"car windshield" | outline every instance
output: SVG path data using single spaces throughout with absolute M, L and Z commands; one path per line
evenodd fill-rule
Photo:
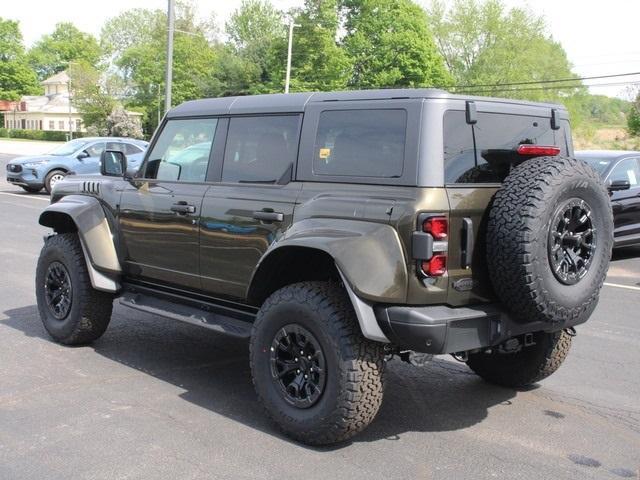
M 59 156 L 67 156 L 72 154 L 81 148 L 89 143 L 87 140 L 81 139 L 76 139 L 68 142 L 58 147 L 49 153 L 52 155 Z
M 584 161 L 597 171 L 601 176 L 610 164 L 612 159 L 600 157 L 594 157 L 588 156 L 590 157 L 579 157 L 579 159 Z

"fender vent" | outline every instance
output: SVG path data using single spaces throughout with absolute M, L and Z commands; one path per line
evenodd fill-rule
M 83 193 L 98 194 L 100 193 L 100 182 L 88 181 L 84 181 L 82 189 Z

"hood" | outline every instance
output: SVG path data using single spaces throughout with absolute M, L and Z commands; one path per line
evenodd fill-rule
M 34 162 L 39 161 L 47 161 L 57 157 L 51 155 L 45 154 L 43 155 L 23 156 L 17 157 L 13 159 L 8 162 L 10 164 L 21 164 Z

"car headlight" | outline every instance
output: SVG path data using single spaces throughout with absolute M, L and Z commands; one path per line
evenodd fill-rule
M 24 162 L 23 167 L 30 168 L 36 167 L 45 163 L 47 163 L 47 161 L 45 160 L 40 160 L 42 161 L 37 161 L 25 163 Z

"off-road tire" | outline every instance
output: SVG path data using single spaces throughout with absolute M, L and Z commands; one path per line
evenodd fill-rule
M 569 352 L 572 338 L 565 330 L 551 333 L 539 332 L 533 334 L 535 345 L 524 347 L 517 353 L 500 353 L 497 349 L 493 349 L 491 353 L 482 352 L 468 355 L 467 365 L 477 374 L 485 380 L 490 383 L 512 388 L 523 388 L 540 381 L 555 372 L 563 362 Z
M 36 295 L 39 314 L 45 328 L 51 337 L 60 343 L 68 345 L 78 345 L 87 344 L 99 338 L 106 330 L 110 321 L 113 303 L 113 295 L 93 289 L 91 283 L 80 241 L 76 233 L 65 233 L 51 236 L 46 241 L 41 251 L 36 270 Z M 56 318 L 47 303 L 45 284 L 49 267 L 54 261 L 65 267 L 70 278 L 71 304 L 69 311 L 65 318 L 61 319 Z
M 596 306 L 609 264 L 613 242 L 613 219 L 609 196 L 599 175 L 584 162 L 574 159 L 558 157 L 541 157 L 528 160 L 513 168 L 496 194 L 489 215 L 487 230 L 487 259 L 490 276 L 495 292 L 512 314 L 515 321 L 526 323 L 535 322 L 560 326 L 575 325 L 586 321 Z M 576 284 L 566 284 L 560 281 L 553 272 L 549 248 L 550 227 L 559 207 L 574 200 L 587 202 L 593 214 L 589 217 L 596 232 L 596 247 L 586 274 Z
M 383 397 L 384 350 L 382 344 L 368 340 L 362 335 L 352 306 L 344 289 L 334 282 L 305 282 L 287 286 L 275 292 L 265 301 L 254 324 L 250 345 L 250 361 L 254 387 L 269 416 L 284 433 L 296 440 L 311 445 L 333 444 L 347 440 L 366 428 L 378 413 Z M 308 408 L 298 408 L 286 402 L 276 382 L 271 375 L 269 351 L 275 334 L 285 326 L 293 323 L 300 325 L 309 331 L 318 339 L 326 359 L 326 382 L 324 390 L 317 403 Z
M 42 189 L 39 187 L 33 187 L 25 186 L 21 186 L 21 188 L 25 191 L 29 193 L 37 193 Z
M 53 187 L 52 182 L 52 178 L 56 176 L 62 175 L 63 177 L 66 173 L 62 170 L 52 170 L 52 171 L 48 173 L 45 177 L 44 186 L 48 194 L 52 194 L 51 193 Z

